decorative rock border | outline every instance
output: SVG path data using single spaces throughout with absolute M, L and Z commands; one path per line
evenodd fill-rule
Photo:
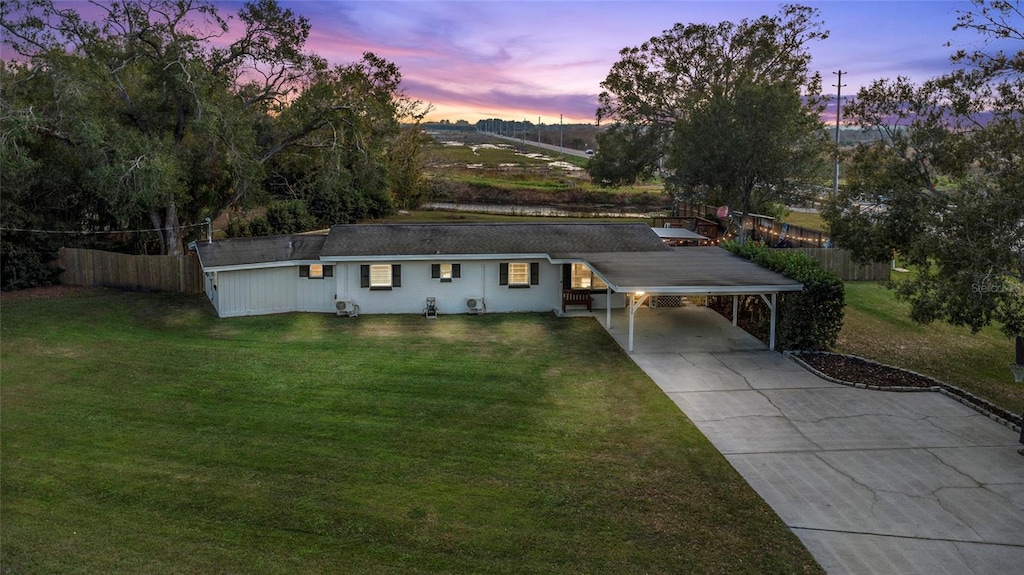
M 990 402 L 960 388 L 940 381 L 933 378 L 913 371 L 884 364 L 855 355 L 823 352 L 784 351 L 784 354 L 809 371 L 826 380 L 843 385 L 859 388 L 879 391 L 902 392 L 938 392 L 967 406 L 1016 432 L 1021 432 L 1022 424 L 1021 417 L 1012 415 L 1006 410 L 995 405 Z M 891 386 L 877 385 L 841 380 L 824 373 L 804 361 L 800 356 L 809 354 L 838 356 L 845 357 L 886 368 L 901 371 L 915 376 L 934 384 L 929 386 Z

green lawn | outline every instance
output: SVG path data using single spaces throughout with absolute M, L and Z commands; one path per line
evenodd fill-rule
M 86 290 L 51 299 L 4 295 L 2 302 L 2 387 L 0 564 L 9 573 L 758 573 L 821 572 L 797 539 L 670 401 L 592 320 L 535 315 L 446 316 L 433 321 L 411 316 L 343 318 L 309 313 L 217 320 L 203 298 Z
M 909 305 L 897 302 L 892 291 L 877 283 L 865 282 L 847 282 L 846 287 L 846 303 L 844 326 L 838 341 L 837 351 L 863 356 L 880 362 L 913 370 L 965 389 L 1015 413 L 1024 412 L 1024 384 L 1015 384 L 1008 366 L 1014 359 L 1013 341 L 1005 337 L 994 325 L 973 334 L 967 328 L 957 328 L 941 322 L 923 326 L 915 323 L 909 318 Z
M 789 211 L 783 219 L 785 223 L 815 230 L 827 231 L 827 226 L 822 217 L 819 213 Z

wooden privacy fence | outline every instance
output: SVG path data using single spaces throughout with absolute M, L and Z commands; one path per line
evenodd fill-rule
M 63 269 L 60 278 L 64 285 L 76 285 L 98 287 L 107 287 L 129 290 L 166 292 L 191 294 L 204 292 L 203 275 L 197 256 L 130 255 L 89 249 L 61 248 L 55 265 Z
M 857 263 L 853 258 L 850 252 L 844 249 L 826 248 L 775 248 L 782 251 L 801 253 L 818 262 L 823 269 L 833 272 L 843 281 L 888 281 L 890 277 L 890 264 L 886 262 L 863 265 Z

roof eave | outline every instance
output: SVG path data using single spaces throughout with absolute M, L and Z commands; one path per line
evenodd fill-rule
M 763 294 L 802 291 L 804 286 L 800 284 L 749 286 L 619 286 L 609 283 L 613 291 L 621 293 L 627 293 L 644 292 L 648 294 L 675 295 L 740 295 Z

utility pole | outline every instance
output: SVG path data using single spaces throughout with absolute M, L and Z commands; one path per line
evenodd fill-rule
M 541 142 L 540 132 L 541 118 L 542 117 L 538 116 L 537 131 L 537 143 L 540 144 Z
M 564 154 L 563 147 L 563 142 L 562 121 L 563 117 L 560 113 L 559 124 L 559 146 L 560 156 Z
M 841 97 L 841 89 L 844 85 L 840 82 L 843 74 L 842 70 L 832 73 L 837 75 L 837 83 L 833 86 L 837 87 L 836 117 L 835 134 L 835 144 L 836 148 L 835 155 L 833 193 L 834 197 L 838 195 L 839 180 L 840 160 L 839 146 L 840 138 L 840 122 L 842 106 Z

